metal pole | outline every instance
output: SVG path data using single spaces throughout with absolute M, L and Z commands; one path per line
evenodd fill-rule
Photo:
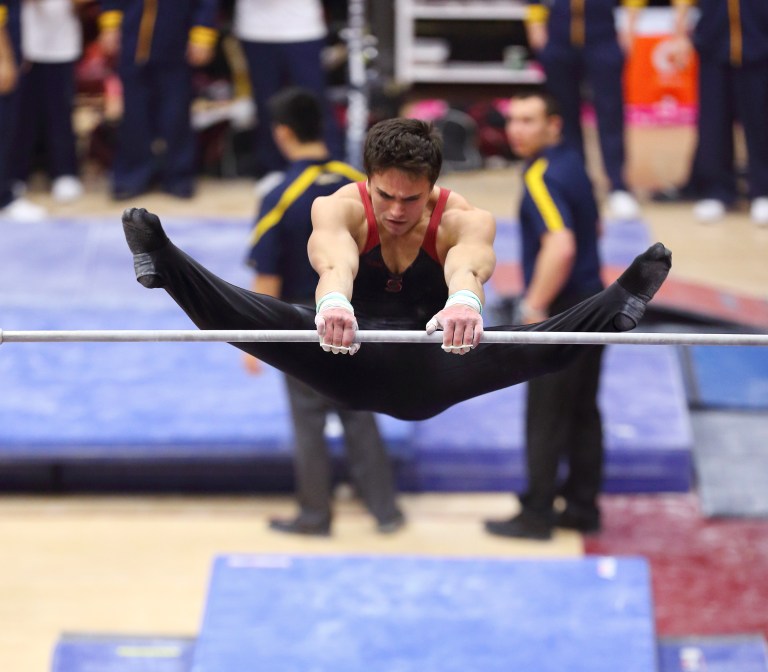
M 304 342 L 318 343 L 318 334 L 311 330 L 100 330 L 16 331 L 0 329 L 0 343 L 59 342 L 227 342 L 231 343 Z M 621 333 L 569 332 L 500 331 L 484 331 L 482 343 L 509 344 L 602 344 L 679 345 L 768 346 L 768 334 L 754 334 L 644 333 L 633 332 Z M 362 330 L 357 332 L 357 340 L 362 343 L 403 343 L 442 344 L 442 332 L 427 335 L 424 331 L 396 331 Z

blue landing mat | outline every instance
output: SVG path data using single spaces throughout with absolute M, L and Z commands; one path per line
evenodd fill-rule
M 693 439 L 681 376 L 674 348 L 666 347 L 622 346 L 608 346 L 605 354 L 599 401 L 602 413 L 606 451 L 606 492 L 688 491 L 691 483 L 691 450 Z M 419 423 L 415 429 L 415 460 L 402 468 L 414 482 L 413 489 L 436 490 L 524 490 L 526 481 L 523 443 L 525 386 L 521 385 L 464 402 L 427 421 Z
M 768 412 L 709 410 L 701 410 L 692 414 L 695 445 L 693 453 L 702 510 L 706 516 L 723 516 L 768 517 Z
M 5 344 L 0 351 L 0 373 L 7 393 L 0 400 L 0 454 L 7 460 L 76 460 L 97 458 L 142 460 L 282 456 L 288 464 L 292 438 L 282 376 L 268 367 L 259 378 L 244 373 L 240 352 L 225 344 L 141 343 L 115 344 L 40 344 Z M 119 222 L 90 219 L 79 221 L 59 221 L 33 228 L 10 228 L 0 241 L 0 327 L 9 330 L 78 329 L 186 329 L 195 327 L 164 292 L 144 290 L 135 280 Z M 246 221 L 171 220 L 164 225 L 177 243 L 225 279 L 244 286 L 250 285 L 250 273 L 241 263 L 249 225 Z M 379 415 L 379 425 L 390 449 L 397 455 L 407 449 L 410 424 Z
M 751 409 L 755 410 L 768 409 L 768 353 L 765 348 L 755 347 L 693 346 L 688 348 L 686 354 L 690 369 L 690 401 L 692 405 L 708 408 L 743 409 Z
M 189 672 L 192 668 L 192 656 L 194 648 L 194 640 L 189 638 L 109 635 L 64 635 L 56 645 L 51 672 Z
M 615 672 L 619 660 L 622 672 L 656 672 L 656 653 L 648 565 L 642 558 L 589 558 L 574 560 L 522 560 L 276 556 L 219 556 L 213 569 L 204 619 L 194 654 L 195 672 L 229 672 L 233 670 L 268 670 L 272 672 L 426 672 L 507 672 L 514 670 L 545 672 Z
M 692 637 L 676 639 L 662 639 L 659 645 L 659 672 L 768 672 L 768 654 L 765 641 L 762 636 L 747 636 L 709 637 Z
M 0 347 L 0 372 L 6 393 L 0 396 L 0 465 L 63 465 L 59 485 L 86 484 L 96 461 L 119 468 L 118 481 L 140 477 L 129 469 L 147 464 L 159 484 L 176 482 L 154 467 L 158 461 L 173 461 L 172 476 L 205 481 L 200 462 L 270 461 L 281 474 L 266 471 L 263 480 L 281 489 L 290 488 L 292 435 L 281 376 L 272 369 L 255 378 L 243 372 L 239 351 L 224 344 L 91 344 L 7 344 Z M 192 328 L 192 324 L 162 290 L 148 291 L 136 283 L 119 221 L 87 218 L 4 228 L 0 243 L 0 328 L 11 330 L 61 329 Z M 676 384 L 679 364 L 654 347 L 632 356 L 627 345 L 608 358 L 603 396 L 607 441 L 607 489 L 611 491 L 688 490 L 690 483 L 690 435 L 681 387 Z M 462 404 L 430 424 L 406 423 L 380 415 L 380 427 L 391 452 L 399 458 L 401 487 L 413 489 L 509 490 L 522 488 L 522 442 L 519 421 L 523 388 L 513 388 Z M 249 221 L 200 219 L 164 222 L 173 240 L 219 275 L 236 284 L 249 285 L 250 273 L 241 262 Z M 623 265 L 646 245 L 643 225 L 610 226 L 602 244 L 607 261 Z M 516 254 L 517 230 L 510 223 L 499 226 L 499 258 L 508 260 Z

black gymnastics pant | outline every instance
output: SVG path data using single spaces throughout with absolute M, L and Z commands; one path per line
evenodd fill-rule
M 456 403 L 562 369 L 585 345 L 516 344 L 483 344 L 464 356 L 445 353 L 439 345 L 408 343 L 363 343 L 356 356 L 335 355 L 323 351 L 318 343 L 237 343 L 233 345 L 307 384 L 333 400 L 352 409 L 379 412 L 406 420 L 422 420 L 436 415 Z M 161 278 L 168 293 L 200 329 L 233 330 L 315 330 L 314 309 L 291 304 L 235 286 L 216 276 L 169 242 L 159 250 L 141 255 L 136 260 Z M 604 291 L 541 323 L 524 326 L 496 326 L 485 330 L 618 332 L 614 319 L 620 313 L 638 322 L 646 305 L 615 282 Z M 388 325 L 358 315 L 359 329 L 386 329 Z M 408 328 L 423 329 L 424 324 Z

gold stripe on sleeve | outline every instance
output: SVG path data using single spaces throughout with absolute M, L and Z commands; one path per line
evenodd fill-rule
M 548 167 L 548 160 L 541 158 L 533 163 L 525 173 L 524 180 L 527 188 L 535 204 L 541 215 L 548 230 L 554 232 L 563 230 L 565 226 L 561 215 L 544 181 L 544 175 Z

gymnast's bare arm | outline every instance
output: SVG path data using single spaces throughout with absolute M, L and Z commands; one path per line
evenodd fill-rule
M 356 185 L 352 184 L 342 188 L 331 196 L 318 198 L 313 204 L 311 213 L 313 228 L 308 244 L 309 261 L 320 277 L 316 292 L 318 315 L 316 322 L 324 349 L 329 349 L 335 353 L 354 354 L 356 348 L 353 344 L 357 325 L 351 303 L 353 283 L 358 271 L 360 248 L 360 238 L 364 229 L 365 213 Z
M 490 278 L 495 266 L 495 254 L 493 248 L 495 233 L 495 221 L 490 213 L 472 206 L 458 194 L 452 194 L 443 217 L 438 238 L 438 254 L 444 257 L 444 273 L 450 296 L 445 308 L 436 314 L 428 324 L 427 330 L 432 332 L 436 328 L 443 328 L 443 349 L 456 354 L 465 354 L 480 343 L 483 331 L 482 308 L 484 301 L 483 284 Z

